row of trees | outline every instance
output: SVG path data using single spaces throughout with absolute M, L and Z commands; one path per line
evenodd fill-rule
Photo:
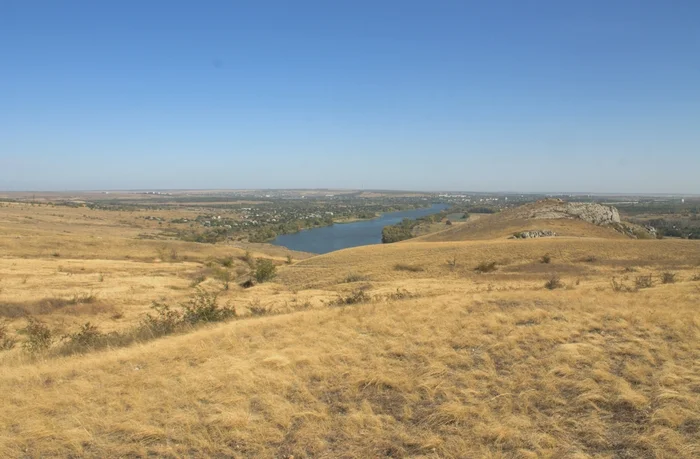
M 402 241 L 414 237 L 413 231 L 416 226 L 423 224 L 428 224 L 442 221 L 445 218 L 452 213 L 461 212 L 460 208 L 451 208 L 434 214 L 418 218 L 414 220 L 406 218 L 397 224 L 384 227 L 382 231 L 382 243 L 390 243 Z M 469 218 L 469 214 L 464 211 L 463 216 L 464 220 Z M 447 224 L 452 224 L 448 219 Z

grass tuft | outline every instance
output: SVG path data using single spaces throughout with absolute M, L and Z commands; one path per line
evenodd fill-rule
M 358 304 L 370 302 L 372 298 L 364 289 L 358 289 L 345 296 L 340 296 L 334 300 L 329 303 L 329 305 L 334 306 L 341 306 Z
M 676 274 L 671 272 L 663 272 L 661 276 L 661 282 L 664 284 L 671 284 L 676 282 Z
M 547 281 L 544 286 L 546 288 L 550 290 L 552 290 L 565 287 L 564 286 L 564 285 L 561 281 L 559 276 L 555 274 L 554 273 Z
M 494 261 L 488 262 L 485 261 L 480 263 L 476 266 L 474 270 L 478 273 L 485 273 L 492 272 L 496 270 L 497 270 L 497 262 Z
M 343 283 L 353 283 L 357 282 L 368 281 L 369 277 L 367 276 L 355 273 L 348 273 L 350 274 L 346 275 L 342 282 Z
M 653 279 L 651 274 L 647 275 L 637 276 L 635 279 L 635 287 L 638 289 L 642 289 L 649 288 L 653 287 Z
M 420 266 L 401 263 L 398 263 L 393 266 L 394 270 L 399 271 L 416 272 L 420 272 L 424 271 L 424 268 Z

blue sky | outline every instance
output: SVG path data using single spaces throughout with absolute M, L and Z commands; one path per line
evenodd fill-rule
M 204 188 L 309 188 L 322 187 L 437 190 L 641 192 L 700 193 L 700 2 L 690 1 L 325 1 L 65 1 L 1 0 L 0 5 L 0 189 L 17 190 Z

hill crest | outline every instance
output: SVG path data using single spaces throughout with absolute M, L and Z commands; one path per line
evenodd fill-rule
M 559 236 L 613 238 L 623 238 L 627 237 L 611 227 L 621 223 L 618 210 L 614 207 L 593 203 L 566 202 L 558 199 L 547 199 L 513 208 L 447 229 L 438 233 L 431 234 L 414 240 L 427 241 L 448 241 L 498 239 L 509 237 L 516 233 L 531 232 L 546 234 L 554 233 Z

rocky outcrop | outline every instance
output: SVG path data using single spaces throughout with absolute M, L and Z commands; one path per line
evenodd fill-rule
M 560 219 L 565 218 L 572 219 L 577 218 L 598 225 L 606 225 L 620 223 L 620 218 L 618 210 L 614 207 L 593 203 L 571 203 L 558 200 L 539 201 L 536 207 L 530 208 L 530 213 L 526 218 L 539 219 Z

